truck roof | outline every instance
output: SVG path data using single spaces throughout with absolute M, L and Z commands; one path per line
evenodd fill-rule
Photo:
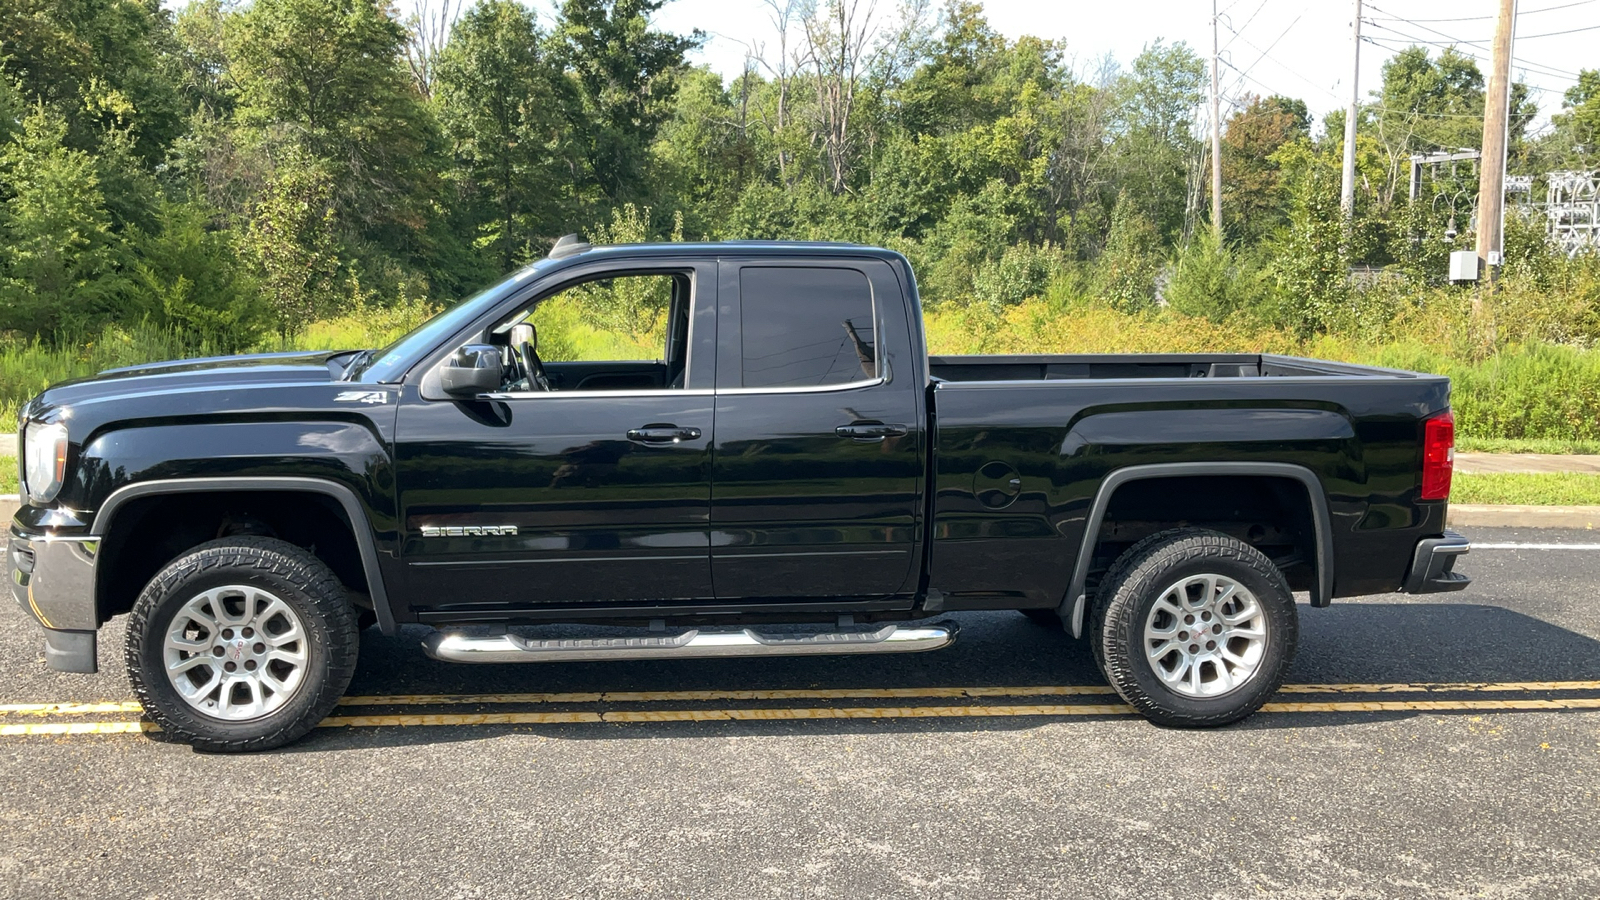
M 595 245 L 563 239 L 552 251 L 550 259 L 589 259 L 622 256 L 672 257 L 685 255 L 754 256 L 834 257 L 843 256 L 865 256 L 894 261 L 902 258 L 898 252 L 869 245 L 845 242 L 754 240 L 707 242 L 654 242 L 623 244 Z

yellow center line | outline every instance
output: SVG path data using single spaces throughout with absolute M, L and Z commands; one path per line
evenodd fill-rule
M 0 736 L 80 735 L 91 734 L 112 734 L 135 733 L 146 731 L 160 731 L 154 724 L 137 721 L 94 722 L 81 722 L 7 725 L 0 725 Z
M 142 712 L 142 706 L 136 701 L 107 701 L 103 702 L 69 703 L 13 704 L 0 705 L 0 715 L 13 714 L 36 715 L 77 715 L 126 712 L 135 713 Z
M 1587 691 L 1600 690 L 1600 681 L 1530 681 L 1526 682 L 1456 682 L 1295 684 L 1281 686 L 1278 692 L 1293 694 L 1314 693 L 1420 693 L 1443 692 L 1524 692 Z
M 698 721 L 767 721 L 792 720 L 1016 717 L 1134 716 L 1134 710 L 1123 703 L 977 706 L 845 707 L 537 712 L 345 716 L 328 717 L 318 725 L 325 728 L 643 723 Z M 1365 712 L 1532 711 L 1600 709 L 1600 698 L 1507 699 L 1503 700 L 1454 700 L 1271 702 L 1261 708 L 1263 714 Z M 0 726 L 0 736 L 114 734 L 160 730 L 152 724 L 134 721 L 46 723 Z
M 1048 696 L 1113 696 L 1113 689 L 1105 685 L 1035 686 L 815 689 L 571 692 L 475 694 L 371 695 L 341 697 L 339 706 L 435 706 L 537 704 L 615 703 L 936 698 L 940 699 Z M 1294 684 L 1281 686 L 1279 694 L 1371 694 L 1459 692 L 1502 693 L 1600 691 L 1600 681 L 1532 681 L 1524 682 L 1449 682 Z M 0 704 L 0 715 L 28 715 L 47 716 L 142 712 L 142 707 L 135 701 L 102 701 L 25 704 Z
M 781 700 L 816 699 L 957 698 L 995 696 L 1085 696 L 1114 694 L 1113 688 L 1105 685 L 1066 685 L 1062 686 L 886 688 L 663 691 L 611 691 L 607 692 L 401 695 L 355 696 L 340 698 L 341 706 L 386 706 L 427 705 L 567 703 L 606 702 L 611 703 L 645 703 L 671 701 Z

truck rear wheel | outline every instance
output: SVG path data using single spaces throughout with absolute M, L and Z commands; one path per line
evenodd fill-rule
M 336 576 L 309 551 L 271 537 L 235 536 L 200 545 L 163 568 L 144 589 L 132 610 L 127 635 L 126 660 L 133 688 L 147 715 L 168 734 L 201 750 L 228 752 L 263 750 L 284 745 L 304 735 L 332 710 L 353 676 L 359 644 L 355 612 Z
M 1279 687 L 1293 658 L 1298 636 L 1297 613 L 1288 583 L 1276 566 L 1254 547 L 1220 533 L 1201 529 L 1175 529 L 1146 538 L 1119 558 L 1102 583 L 1090 633 L 1098 663 L 1113 688 L 1134 708 L 1156 724 L 1180 727 L 1208 727 L 1232 723 L 1253 714 Z

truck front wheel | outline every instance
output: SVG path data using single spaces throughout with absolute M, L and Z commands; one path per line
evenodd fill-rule
M 271 537 L 235 536 L 200 545 L 163 568 L 142 591 L 132 611 L 127 632 L 126 659 L 132 686 L 147 715 L 169 735 L 203 750 L 226 752 L 262 750 L 280 746 L 303 736 L 334 708 L 353 676 L 359 643 L 355 612 L 336 576 L 309 551 Z
M 1156 724 L 1180 727 L 1206 727 L 1229 724 L 1251 715 L 1279 688 L 1293 657 L 1299 633 L 1294 598 L 1282 573 L 1266 556 L 1248 544 L 1214 531 L 1187 528 L 1152 535 L 1126 552 L 1113 566 L 1100 587 L 1091 634 L 1097 659 L 1111 686 L 1134 708 Z

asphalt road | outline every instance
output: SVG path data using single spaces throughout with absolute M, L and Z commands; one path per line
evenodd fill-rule
M 340 708 L 350 727 L 324 727 L 291 749 L 250 756 L 210 756 L 139 733 L 0 737 L 0 897 L 963 897 L 1600 897 L 1600 551 L 1478 549 L 1461 566 L 1478 579 L 1464 594 L 1340 601 L 1326 611 L 1302 607 L 1302 642 L 1289 683 L 1314 686 L 1278 697 L 1291 708 L 1347 711 L 1266 712 L 1234 727 L 1204 732 L 1163 731 L 1127 714 L 1004 714 L 1044 704 L 1101 707 L 1117 699 L 1074 687 L 1102 685 L 1084 648 L 1010 613 L 960 615 L 961 639 L 948 650 L 902 657 L 461 667 L 427 661 L 414 628 L 393 639 L 368 631 L 352 696 L 558 693 L 493 705 L 462 697 L 393 698 Z M 48 674 L 31 623 L 9 603 L 0 603 L 0 705 L 127 700 L 119 622 L 102 635 L 100 676 Z M 469 717 L 487 713 L 663 721 L 394 726 L 356 717 L 421 714 Z M 1475 542 L 1600 542 L 1598 533 L 1476 529 Z M 129 711 L 43 717 L 9 709 L 0 724 L 134 721 Z M 900 689 L 898 697 L 840 695 L 840 689 Z M 1054 693 L 949 689 L 1059 687 Z M 757 718 L 682 721 L 689 713 Z

